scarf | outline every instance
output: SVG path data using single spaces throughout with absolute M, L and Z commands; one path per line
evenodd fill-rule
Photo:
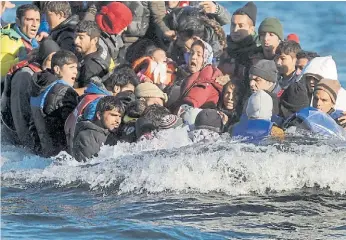
M 39 47 L 39 43 L 38 42 L 35 38 L 31 39 L 30 39 L 23 33 L 22 32 L 16 24 L 14 27 L 14 30 L 26 41 L 30 43 L 33 48 L 37 48 Z

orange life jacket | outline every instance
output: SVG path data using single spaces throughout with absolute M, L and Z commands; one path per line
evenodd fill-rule
M 134 62 L 132 66 L 135 72 L 137 73 L 141 71 L 141 66 L 142 68 L 145 64 L 147 66 L 144 70 L 143 74 L 150 79 L 151 79 L 154 84 L 158 85 L 162 84 L 166 86 L 170 86 L 173 85 L 176 75 L 175 76 L 176 71 L 176 67 L 174 63 L 172 62 L 167 63 L 167 68 L 166 73 L 167 71 L 166 79 L 161 79 L 161 75 L 156 79 L 155 80 L 154 74 L 155 73 L 151 71 L 152 67 L 152 63 L 153 65 L 155 62 L 152 58 L 148 57 L 143 57 L 138 59 Z

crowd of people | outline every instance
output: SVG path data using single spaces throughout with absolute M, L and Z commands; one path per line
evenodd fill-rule
M 272 17 L 265 18 L 256 30 L 257 7 L 254 2 L 249 2 L 232 14 L 217 2 L 162 1 L 102 2 L 83 2 L 49 1 L 21 5 L 17 7 L 15 23 L 5 24 L 2 20 L 1 37 L 1 111 L 3 135 L 37 154 L 47 157 L 53 156 L 64 150 L 68 152 L 78 161 L 84 161 L 97 155 L 102 145 L 114 145 L 120 142 L 134 142 L 155 137 L 156 132 L 172 128 L 185 128 L 194 141 L 219 137 L 221 133 L 228 133 L 233 137 L 245 137 L 255 139 L 270 137 L 283 141 L 287 127 L 302 124 L 300 111 L 306 109 L 320 114 L 342 128 L 346 128 L 346 90 L 340 86 L 335 62 L 331 56 L 322 56 L 302 49 L 297 35 L 291 34 L 285 38 L 282 24 L 278 18 Z M 230 23 L 230 33 L 227 37 L 222 26 Z

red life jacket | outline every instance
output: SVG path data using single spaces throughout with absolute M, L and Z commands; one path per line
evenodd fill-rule
M 83 113 L 85 108 L 92 102 L 98 98 L 106 95 L 98 94 L 87 94 L 81 101 L 74 110 L 68 117 L 66 120 L 64 128 L 67 140 L 68 146 L 72 146 L 76 124 L 77 124 L 80 117 Z
M 24 60 L 19 62 L 18 63 L 11 67 L 8 73 L 8 75 L 12 76 L 19 70 L 25 67 L 29 67 L 33 72 L 40 72 L 42 71 L 41 66 L 40 66 L 36 63 L 29 63 L 28 60 Z

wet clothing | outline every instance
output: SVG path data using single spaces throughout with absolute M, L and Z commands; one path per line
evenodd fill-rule
M 102 128 L 90 121 L 82 121 L 77 123 L 75 131 L 75 135 L 73 140 L 72 155 L 77 161 L 85 161 L 90 158 L 98 154 L 102 145 L 106 142 L 107 138 L 110 133 L 108 129 Z
M 31 117 L 32 117 L 30 105 L 30 90 L 32 82 L 32 78 L 34 71 L 29 67 L 24 67 L 16 73 L 14 75 L 11 82 L 11 90 L 10 103 L 14 126 L 17 134 L 19 138 L 21 144 L 30 148 L 30 149 L 34 149 L 35 145 L 30 133 L 30 125 L 29 125 Z
M 76 26 L 79 22 L 79 17 L 76 15 L 72 15 L 57 26 L 53 29 L 51 30 L 50 35 L 51 39 L 55 41 L 62 49 L 67 50 L 74 52 L 75 50 L 74 40 L 75 34 L 75 30 Z
M 49 70 L 42 71 L 44 72 L 34 74 L 31 90 L 31 95 L 30 102 L 32 114 L 32 121 L 30 125 L 34 124 L 37 130 L 38 136 L 33 136 L 36 142 L 40 143 L 36 151 L 46 157 L 55 155 L 61 151 L 66 149 L 66 137 L 64 131 L 64 125 L 67 118 L 77 105 L 78 95 L 73 88 L 64 81 L 59 79 Z
M 77 87 L 81 88 L 86 86 L 86 85 L 90 83 L 90 79 L 95 76 L 97 76 L 101 78 L 106 75 L 109 71 L 110 69 L 111 59 L 110 55 L 105 48 L 99 46 L 96 52 L 89 54 L 85 56 L 84 57 L 81 62 L 80 74 L 77 81 L 76 82 Z

